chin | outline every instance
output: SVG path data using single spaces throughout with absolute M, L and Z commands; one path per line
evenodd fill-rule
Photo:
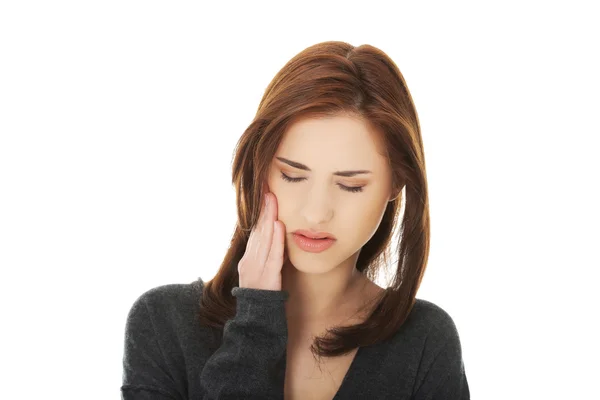
M 319 274 L 326 273 L 333 269 L 332 265 L 337 265 L 328 258 L 319 253 L 308 253 L 300 250 L 301 254 L 291 254 L 288 262 L 293 268 L 304 273 L 313 274 Z

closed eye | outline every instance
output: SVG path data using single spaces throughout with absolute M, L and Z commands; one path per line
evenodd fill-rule
M 353 187 L 346 186 L 341 184 L 337 185 L 343 190 L 354 193 L 363 191 L 363 186 Z M 293 178 L 286 175 L 282 172 L 281 175 L 282 179 L 288 182 L 299 182 L 306 179 L 307 178 Z

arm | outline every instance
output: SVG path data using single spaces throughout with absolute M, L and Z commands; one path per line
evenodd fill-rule
M 287 326 L 284 303 L 288 296 L 288 291 L 274 291 L 234 287 L 231 292 L 237 299 L 237 309 L 236 316 L 225 324 L 222 344 L 206 363 L 200 377 L 202 385 L 208 395 L 207 399 L 283 399 L 285 372 L 285 355 L 287 340 Z
M 283 389 L 285 374 L 285 353 L 287 341 L 287 325 L 284 305 L 289 292 L 252 289 L 235 287 L 231 293 L 237 298 L 236 315 L 224 325 L 222 344 L 206 362 L 199 377 L 203 391 L 201 399 L 207 400 L 250 399 L 283 399 Z M 139 298 L 133 306 L 128 317 L 126 327 L 122 396 L 123 400 L 180 400 L 187 399 L 185 388 L 181 388 L 170 375 L 170 368 L 166 363 L 156 339 L 156 334 L 144 298 Z
M 147 293 L 136 300 L 128 313 L 125 330 L 125 337 L 121 394 L 123 400 L 181 400 L 186 398 L 184 393 L 180 392 L 177 384 L 169 372 L 170 371 L 157 340 L 154 324 L 146 303 Z

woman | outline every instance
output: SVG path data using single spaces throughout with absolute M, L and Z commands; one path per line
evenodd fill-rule
M 237 193 L 238 222 L 228 251 L 214 280 L 161 286 L 143 293 L 132 306 L 127 319 L 122 394 L 124 399 L 469 399 L 469 394 L 458 332 L 452 319 L 441 307 L 415 297 L 426 267 L 429 248 L 429 213 L 425 161 L 418 117 L 409 91 L 397 66 L 384 52 L 370 45 L 355 47 L 343 42 L 325 42 L 307 48 L 289 61 L 267 87 L 255 118 L 239 140 L 233 166 L 233 181 Z M 389 252 L 403 196 L 405 200 L 395 274 L 388 288 L 380 288 L 373 280 L 388 263 Z

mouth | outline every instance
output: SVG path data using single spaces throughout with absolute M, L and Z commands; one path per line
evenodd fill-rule
M 300 234 L 297 234 L 297 235 L 302 237 L 305 238 L 312 240 L 323 240 L 330 239 L 331 241 L 331 238 L 325 237 L 311 237 Z
M 324 239 L 336 240 L 335 236 L 327 232 L 314 232 L 303 230 L 297 230 L 293 232 L 293 234 L 298 235 L 305 238 L 316 240 L 326 240 Z
M 324 251 L 333 246 L 337 239 L 327 237 L 323 238 L 311 238 L 299 233 L 295 232 L 293 234 L 293 240 L 296 245 L 301 249 L 307 252 L 314 253 L 319 253 Z

